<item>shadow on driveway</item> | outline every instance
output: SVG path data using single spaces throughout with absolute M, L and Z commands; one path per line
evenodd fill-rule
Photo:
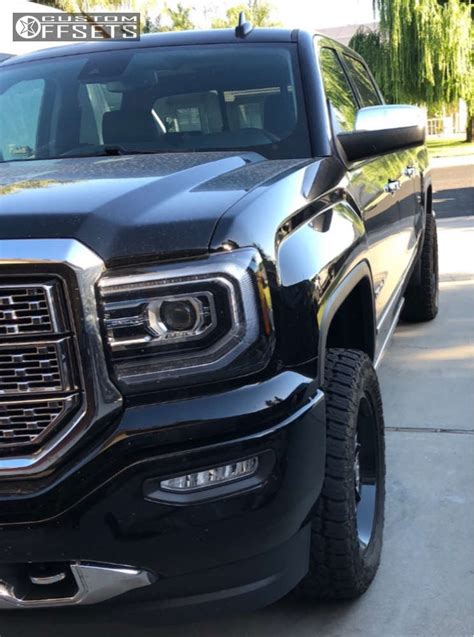
M 436 213 L 439 218 L 446 218 L 474 215 L 474 165 L 459 165 L 436 168 L 432 171 L 434 195 L 433 196 L 433 206 Z
M 474 214 L 474 187 L 459 188 L 442 190 L 435 190 L 433 198 L 433 206 L 438 218 L 448 218 L 453 217 L 466 216 Z

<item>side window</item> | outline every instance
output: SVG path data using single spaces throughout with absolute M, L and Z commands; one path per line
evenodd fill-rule
M 5 91 L 0 98 L 0 136 L 3 141 L 3 146 L 0 150 L 4 160 L 24 159 L 34 157 L 36 150 L 38 128 L 41 106 L 45 90 L 45 81 L 41 79 L 30 80 L 18 82 Z
M 381 104 L 380 98 L 372 80 L 365 67 L 360 61 L 348 55 L 344 55 L 344 59 L 348 67 L 350 76 L 356 87 L 359 93 L 363 107 L 373 106 Z
M 335 51 L 329 48 L 322 48 L 320 51 L 320 63 L 322 72 L 326 95 L 332 106 L 333 123 L 336 133 L 341 132 L 349 132 L 354 130 L 356 115 L 358 109 L 354 94 L 348 80 L 344 70 Z

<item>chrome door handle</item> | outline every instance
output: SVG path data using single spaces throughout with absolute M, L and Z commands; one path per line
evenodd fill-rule
M 390 194 L 394 195 L 396 191 L 400 190 L 401 186 L 400 180 L 389 180 L 385 186 L 385 191 Z
M 415 175 L 416 171 L 416 168 L 413 166 L 407 166 L 404 172 L 407 177 L 411 178 Z

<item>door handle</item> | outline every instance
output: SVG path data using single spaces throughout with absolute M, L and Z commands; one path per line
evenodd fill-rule
M 400 190 L 401 186 L 400 180 L 389 180 L 385 186 L 385 191 L 390 194 L 394 195 L 396 191 Z
M 405 172 L 405 176 L 411 178 L 415 175 L 416 171 L 416 168 L 413 166 L 407 166 L 404 172 Z

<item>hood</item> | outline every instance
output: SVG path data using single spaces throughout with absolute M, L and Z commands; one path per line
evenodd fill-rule
M 0 164 L 0 239 L 74 237 L 91 248 L 107 262 L 135 258 L 197 255 L 207 252 L 216 223 L 226 211 L 255 187 L 303 164 L 309 160 L 266 160 L 256 153 L 182 153 L 178 154 L 142 155 L 13 162 Z

